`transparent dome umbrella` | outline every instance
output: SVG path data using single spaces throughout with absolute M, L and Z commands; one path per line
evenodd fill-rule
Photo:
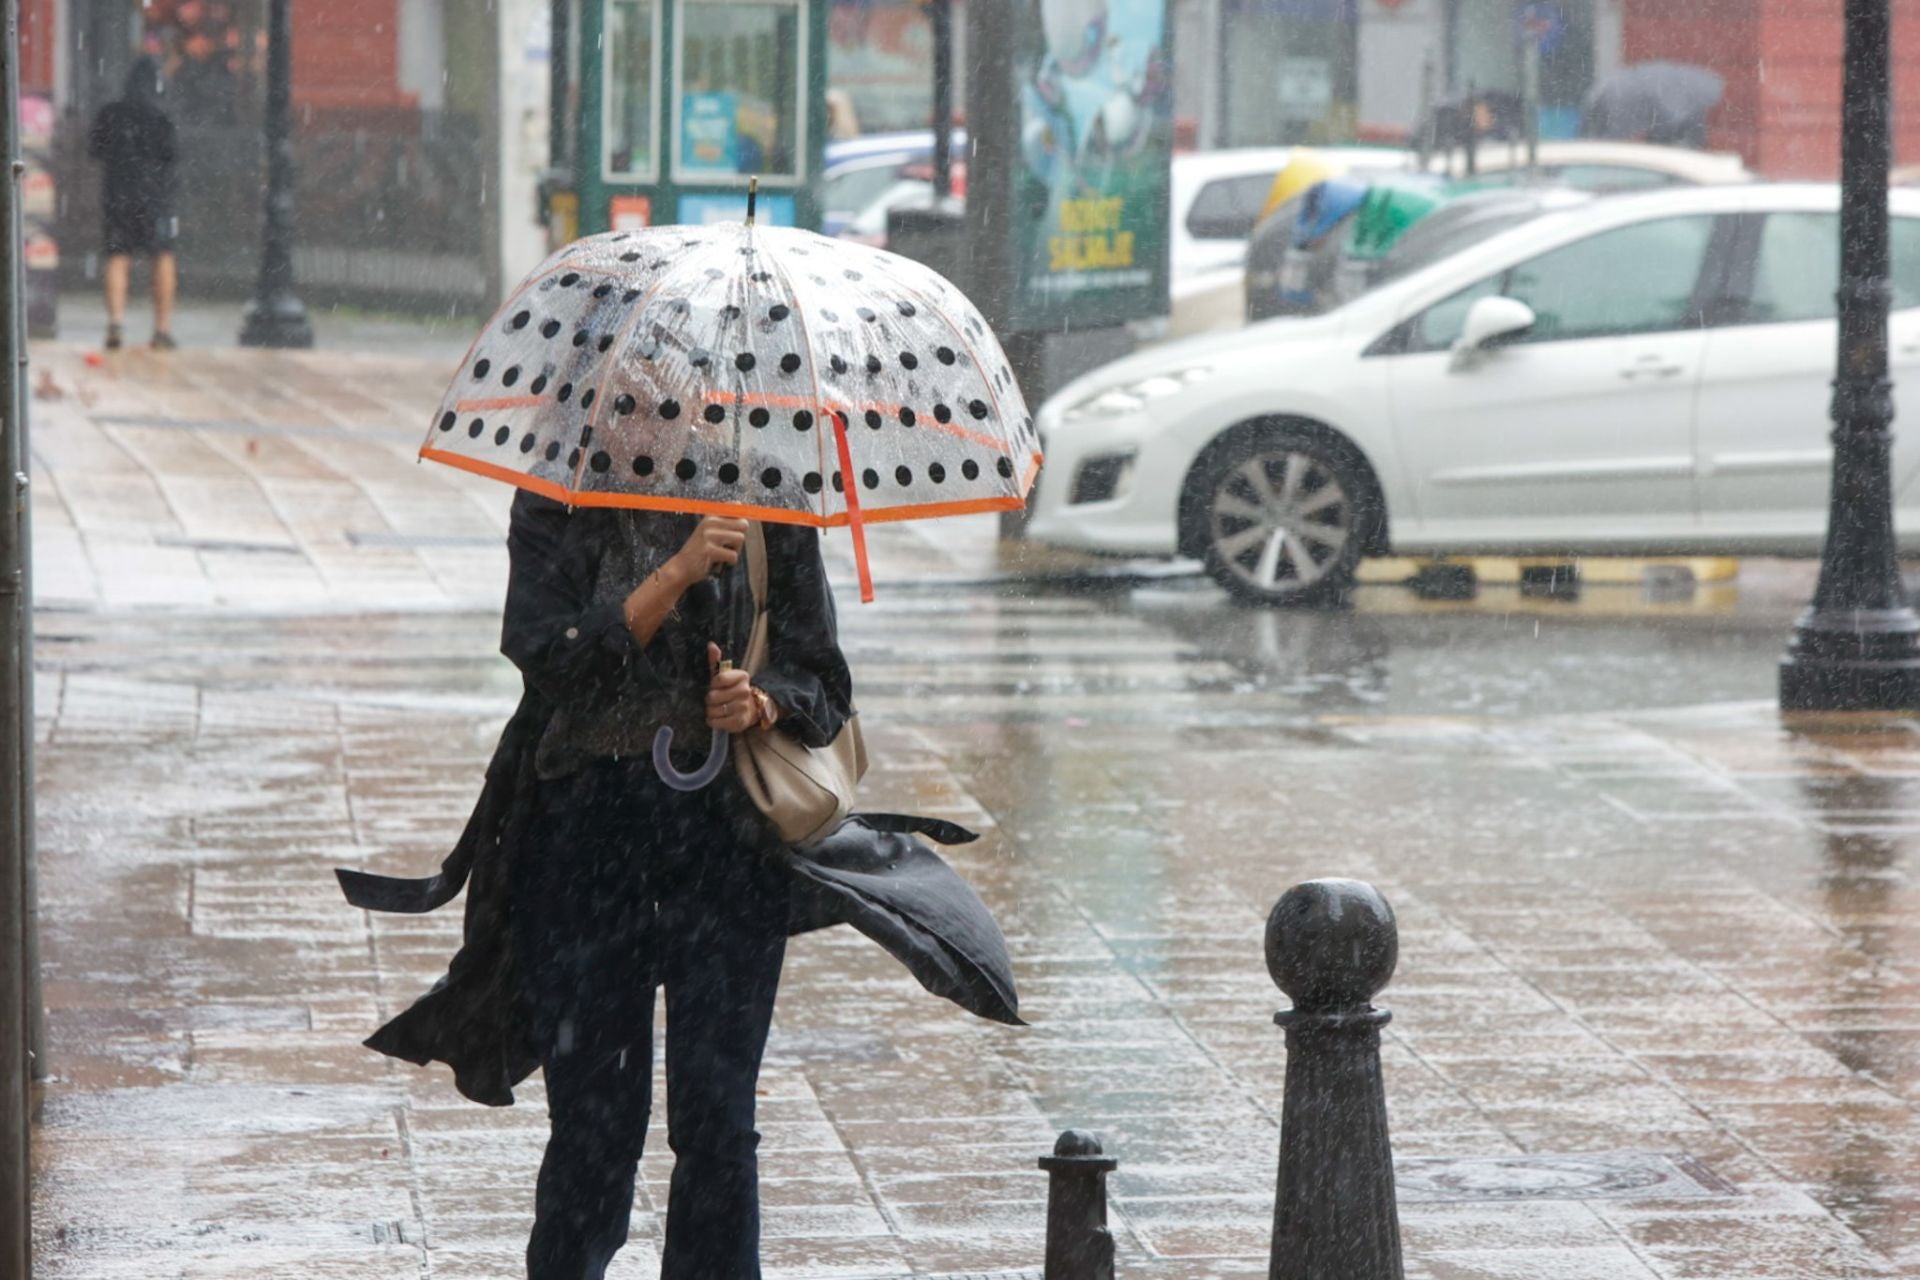
M 1004 353 L 976 307 L 938 273 L 898 255 L 793 229 L 752 225 L 670 226 L 589 236 L 554 254 L 522 283 L 476 339 L 428 428 L 421 456 L 516 485 L 573 506 L 630 507 L 850 529 L 863 601 L 874 598 L 864 528 L 873 523 L 1015 509 L 1023 506 L 1041 460 L 1033 424 Z

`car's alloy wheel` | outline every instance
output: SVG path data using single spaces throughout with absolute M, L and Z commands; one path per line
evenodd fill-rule
M 1353 480 L 1342 474 L 1343 468 L 1319 452 L 1284 442 L 1269 442 L 1236 453 L 1213 471 L 1206 494 L 1207 564 L 1214 577 L 1235 594 L 1267 603 L 1316 603 L 1345 593 L 1358 558 L 1359 513 Z

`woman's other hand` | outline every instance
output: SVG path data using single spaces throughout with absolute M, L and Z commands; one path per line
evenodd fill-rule
M 706 721 L 711 730 L 744 733 L 759 724 L 761 717 L 759 706 L 747 671 L 738 668 L 720 669 L 721 651 L 718 645 L 709 642 L 708 655 L 712 673 L 706 703 Z
M 680 573 L 683 585 L 690 585 L 703 579 L 717 569 L 738 563 L 747 534 L 748 522 L 742 519 L 711 516 L 702 518 L 691 536 L 674 558 Z

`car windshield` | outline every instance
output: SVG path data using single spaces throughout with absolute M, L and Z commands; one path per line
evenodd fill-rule
M 1444 220 L 1444 212 L 1437 214 L 1426 224 L 1416 224 L 1397 245 L 1374 266 L 1368 278 L 1371 285 L 1377 286 L 1411 273 L 1538 216 L 1542 209 L 1539 205 L 1525 204 L 1512 207 L 1477 211 L 1478 215 Z

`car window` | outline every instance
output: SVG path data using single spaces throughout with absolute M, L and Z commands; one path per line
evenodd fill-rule
M 1466 316 L 1473 303 L 1484 297 L 1497 296 L 1501 291 L 1505 273 L 1500 273 L 1475 283 L 1430 307 L 1415 320 L 1409 336 L 1409 346 L 1412 351 L 1437 351 L 1449 349 L 1460 337 Z
M 1761 324 L 1830 320 L 1836 317 L 1839 264 L 1838 215 L 1829 213 L 1779 212 L 1768 214 L 1762 226 L 1745 316 L 1746 323 Z M 1898 309 L 1920 307 L 1920 219 L 1896 217 L 1891 222 L 1893 308 Z
M 1544 342 L 1696 327 L 1701 321 L 1694 295 L 1715 220 L 1712 216 L 1692 216 L 1639 223 L 1590 236 L 1478 282 L 1433 305 L 1415 319 L 1406 335 L 1409 352 L 1447 350 L 1459 337 L 1467 311 L 1478 298 L 1502 294 L 1525 302 L 1536 312 L 1536 323 L 1518 342 Z
M 1590 236 L 1511 268 L 1504 293 L 1531 306 L 1537 317 L 1535 325 L 1518 340 L 1531 343 L 1692 328 L 1703 323 L 1695 293 L 1716 219 L 1712 215 L 1660 219 L 1622 227 Z
M 1196 239 L 1244 240 L 1250 237 L 1276 176 L 1274 172 L 1217 179 L 1204 184 L 1196 194 L 1186 219 L 1186 229 Z

